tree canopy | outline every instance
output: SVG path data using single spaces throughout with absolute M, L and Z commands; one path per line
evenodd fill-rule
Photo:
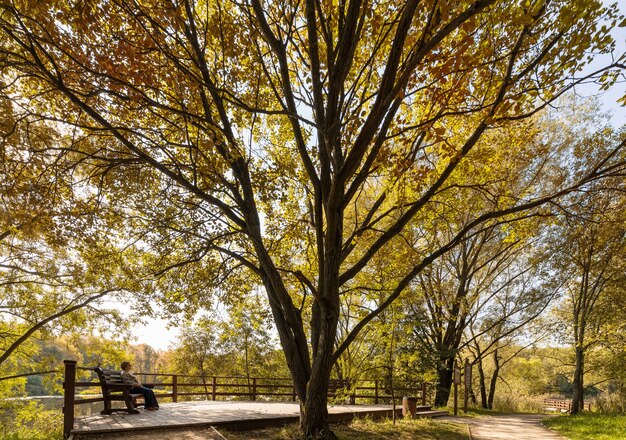
M 45 148 L 59 160 L 70 161 L 66 169 L 79 171 L 85 191 L 95 191 L 120 230 L 114 244 L 132 248 L 138 255 L 131 265 L 160 277 L 150 293 L 177 312 L 185 299 L 190 309 L 212 300 L 213 295 L 235 298 L 242 283 L 263 285 L 302 408 L 302 426 L 307 436 L 332 436 L 327 425 L 326 392 L 332 366 L 365 327 L 395 302 L 424 268 L 464 240 L 467 235 L 494 222 L 512 220 L 580 186 L 621 170 L 622 138 L 605 155 L 592 159 L 586 174 L 547 182 L 530 179 L 516 190 L 498 194 L 498 181 L 484 180 L 480 164 L 499 168 L 499 151 L 478 154 L 498 136 L 505 136 L 505 151 L 517 149 L 528 120 L 580 82 L 594 80 L 610 85 L 624 58 L 591 73 L 581 73 L 594 54 L 614 49 L 608 28 L 621 20 L 615 7 L 604 7 L 600 1 L 401 1 L 307 1 L 79 0 L 54 3 L 17 0 L 0 5 L 0 52 L 5 92 L 21 115 L 57 123 L 71 142 Z M 424 245 L 436 208 L 471 195 L 484 201 L 468 207 L 465 219 L 443 244 Z M 374 298 L 364 286 L 377 280 L 382 262 L 391 255 L 399 261 Z M 349 304 L 369 306 L 337 340 L 338 319 Z M 557 147 L 539 139 L 530 154 L 540 164 Z M 361 295 L 361 301 L 341 302 L 348 292 Z M 469 176 L 461 184 L 455 177 L 461 173 Z

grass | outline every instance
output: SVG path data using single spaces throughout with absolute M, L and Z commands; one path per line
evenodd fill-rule
M 332 430 L 340 440 L 379 440 L 383 439 L 394 440 L 468 440 L 469 436 L 466 425 L 428 419 L 399 419 L 394 426 L 391 420 L 380 420 L 374 421 L 366 419 L 359 419 L 346 424 L 340 424 L 332 425 Z M 238 432 L 219 431 L 229 440 L 299 440 L 301 437 L 296 424 L 280 428 L 271 428 L 253 431 Z
M 548 427 L 571 440 L 626 440 L 626 415 L 616 415 L 596 414 L 592 413 L 572 416 L 567 415 L 547 418 L 542 422 Z

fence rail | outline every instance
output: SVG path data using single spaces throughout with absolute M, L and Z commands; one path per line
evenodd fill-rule
M 137 373 L 144 383 L 154 385 L 156 398 L 170 398 L 175 403 L 181 398 L 203 397 L 208 400 L 215 400 L 235 397 L 255 401 L 259 399 L 268 400 L 281 398 L 297 402 L 296 391 L 291 378 L 274 378 L 227 376 L 208 376 L 166 373 Z M 369 402 L 375 404 L 392 402 L 391 390 L 384 380 L 376 379 L 367 380 L 331 379 L 328 391 L 328 397 L 338 402 L 353 404 Z M 76 395 L 76 390 L 80 388 L 100 388 L 100 382 L 94 381 L 75 380 L 77 371 L 95 371 L 94 367 L 79 367 L 74 360 L 65 360 L 64 383 L 64 432 L 67 438 L 73 428 L 74 418 L 74 406 L 105 401 L 102 397 L 81 398 L 80 394 Z M 422 404 L 426 406 L 427 394 L 427 383 L 413 385 L 393 386 L 393 394 L 398 401 L 404 396 L 410 395 L 421 399 Z
M 562 410 L 567 412 L 571 412 L 571 408 L 572 402 L 571 400 L 555 399 L 544 399 L 543 401 L 544 405 L 547 410 Z M 583 411 L 586 406 L 587 411 L 591 411 L 591 401 L 584 404 Z

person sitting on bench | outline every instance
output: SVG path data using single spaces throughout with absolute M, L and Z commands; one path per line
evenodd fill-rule
M 121 370 L 120 376 L 123 382 L 130 384 L 134 386 L 130 391 L 131 394 L 142 394 L 144 397 L 145 405 L 145 409 L 150 410 L 158 410 L 159 406 L 153 390 L 145 386 L 137 379 L 135 375 L 131 373 L 131 363 L 126 361 L 121 363 Z

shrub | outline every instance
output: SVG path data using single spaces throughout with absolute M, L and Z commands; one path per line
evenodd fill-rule
M 5 399 L 0 401 L 0 440 L 62 440 L 62 418 L 57 410 L 45 410 L 39 402 L 32 400 Z

